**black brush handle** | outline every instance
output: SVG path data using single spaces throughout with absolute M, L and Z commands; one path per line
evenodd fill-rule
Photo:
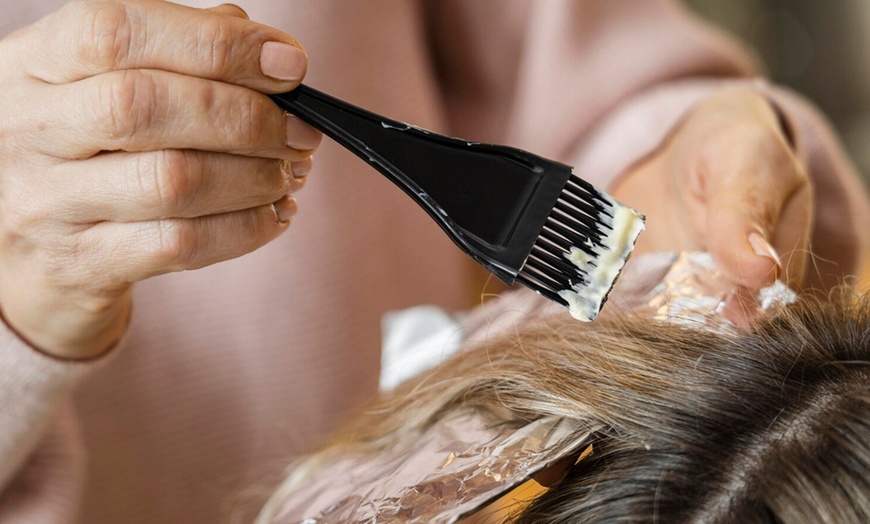
M 297 116 L 361 158 L 396 184 L 426 210 L 429 214 L 463 250 L 508 284 L 513 282 L 570 174 L 570 168 L 514 148 L 476 143 L 440 135 L 369 112 L 304 85 L 292 91 L 270 97 L 283 109 Z M 535 197 L 540 200 L 542 190 L 550 204 L 543 206 L 529 206 Z M 559 171 L 559 176 L 544 176 L 554 170 Z

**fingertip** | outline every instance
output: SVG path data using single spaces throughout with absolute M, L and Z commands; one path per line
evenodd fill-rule
M 751 231 L 747 236 L 747 242 L 750 246 L 755 257 L 751 264 L 755 272 L 750 275 L 755 277 L 757 288 L 763 287 L 771 284 L 781 277 L 783 273 L 783 268 L 782 259 L 775 249 L 762 233 L 755 231 Z
M 322 133 L 308 124 L 298 117 L 289 113 L 285 113 L 285 119 L 286 145 L 290 148 L 301 153 L 306 154 L 304 158 L 300 158 L 299 161 L 311 156 L 311 153 L 319 147 L 323 137 Z
M 304 179 L 311 171 L 313 167 L 313 157 L 310 156 L 306 158 L 299 161 L 291 162 L 291 172 L 293 177 L 297 179 Z
M 308 173 L 311 171 L 313 163 L 311 157 L 310 157 L 298 162 L 288 162 L 287 167 L 290 173 L 290 193 L 295 193 L 303 188 L 307 180 Z
M 743 286 L 753 290 L 757 290 L 773 284 L 779 277 L 780 271 L 779 266 L 768 258 L 760 257 L 756 256 L 746 257 L 738 267 L 736 274 L 736 281 Z
M 291 195 L 286 195 L 272 204 L 273 211 L 274 211 L 278 222 L 282 225 L 289 224 L 292 218 L 296 213 L 298 209 L 296 201 Z
M 284 42 L 274 41 L 267 41 L 262 44 L 260 51 L 260 68 L 263 75 L 273 80 L 292 83 L 290 87 L 284 85 L 281 89 L 288 90 L 296 87 L 303 79 L 307 71 L 308 60 L 305 51 L 299 46 Z
M 760 232 L 752 231 L 747 236 L 747 241 L 751 247 L 755 255 L 768 260 L 773 263 L 777 270 L 781 271 L 782 267 L 781 258 L 775 249 L 765 238 Z
M 761 234 L 755 231 L 751 231 L 742 238 L 738 236 L 721 238 L 709 247 L 710 252 L 727 278 L 739 285 L 753 290 L 768 286 L 777 280 L 782 273 L 782 267 L 778 255 Z
M 307 177 L 303 177 L 299 178 L 293 177 L 290 182 L 288 191 L 290 194 L 294 194 L 298 192 L 303 189 L 307 181 Z
M 734 283 L 752 289 L 758 289 L 771 284 L 777 279 L 782 271 L 779 255 L 770 244 L 768 233 L 773 214 L 766 211 L 763 203 L 767 201 L 758 196 L 740 191 L 730 191 L 726 189 L 720 192 L 709 202 L 706 220 L 706 236 L 703 240 L 704 244 L 725 276 Z
M 304 49 L 296 39 L 274 28 L 265 25 L 254 23 L 250 24 L 236 23 L 235 27 L 242 29 L 251 37 L 251 44 L 258 47 L 259 59 L 259 71 L 262 77 L 254 81 L 255 86 L 259 91 L 278 93 L 289 91 L 296 88 L 302 81 L 307 71 L 308 57 Z M 214 13 L 224 15 L 246 21 L 250 21 L 250 17 L 245 10 L 236 4 L 226 3 L 206 10 Z M 251 26 L 256 26 L 260 29 L 256 31 L 251 30 Z M 243 84 L 248 85 L 250 79 L 246 78 Z

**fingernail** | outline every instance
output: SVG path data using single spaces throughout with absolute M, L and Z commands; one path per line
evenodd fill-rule
M 297 213 L 297 205 L 295 199 L 288 195 L 286 195 L 272 204 L 273 208 L 280 223 L 288 223 L 292 217 Z
M 289 113 L 285 115 L 286 127 L 286 144 L 291 148 L 300 151 L 306 151 L 314 149 L 319 145 L 322 138 L 321 133 L 308 125 L 300 119 Z
M 309 174 L 311 170 L 313 165 L 310 159 L 307 159 L 300 162 L 295 162 L 291 164 L 291 173 L 294 178 L 303 178 Z
M 762 236 L 762 235 L 756 232 L 753 232 L 748 235 L 747 239 L 754 251 L 758 256 L 765 257 L 773 260 L 777 267 L 781 269 L 781 265 L 779 256 L 775 250 Z
M 289 81 L 297 81 L 303 78 L 307 67 L 307 58 L 305 53 L 300 49 L 289 44 L 278 42 L 267 42 L 262 45 L 260 55 L 260 65 L 262 73 L 267 76 L 280 80 Z

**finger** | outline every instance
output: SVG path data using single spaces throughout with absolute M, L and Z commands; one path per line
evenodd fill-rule
M 281 110 L 265 95 L 242 87 L 165 72 L 136 70 L 109 73 L 64 86 L 42 87 L 47 93 L 43 99 L 53 101 L 44 105 L 30 118 L 44 128 L 37 146 L 47 155 L 63 158 L 86 158 L 102 151 L 150 151 L 164 149 L 196 149 L 244 155 L 301 160 L 320 144 L 321 134 L 297 118 Z
M 728 294 L 722 304 L 721 312 L 722 316 L 736 326 L 747 330 L 751 325 L 752 321 L 760 315 L 763 311 L 755 295 L 754 291 L 745 287 L 739 286 Z
M 188 218 L 225 213 L 266 205 L 301 187 L 302 183 L 291 175 L 291 165 L 281 160 L 186 150 L 163 150 L 146 153 L 113 153 L 101 155 L 85 161 L 66 162 L 54 168 L 58 173 L 54 178 L 64 177 L 77 183 L 65 185 L 63 192 L 56 195 L 53 214 L 71 223 L 87 224 L 99 221 L 131 222 L 170 218 Z
M 781 226 L 802 229 L 805 218 L 791 213 L 787 216 L 782 214 L 784 206 L 809 183 L 799 169 L 789 150 L 778 150 L 779 146 L 755 146 L 738 147 L 709 165 L 706 224 L 704 243 L 725 274 L 737 284 L 754 290 L 770 284 L 781 274 L 783 268 L 776 250 L 771 247 L 772 239 Z M 785 219 L 798 223 L 784 223 Z
M 708 227 L 713 229 L 708 230 L 709 251 L 728 278 L 737 284 L 753 290 L 769 285 L 778 278 L 782 270 L 780 258 L 770 244 L 767 224 L 769 220 L 757 214 L 750 215 L 747 211 L 747 205 L 761 208 L 766 205 L 757 193 L 746 191 L 733 191 L 741 196 L 742 201 L 736 200 L 729 202 L 724 199 L 711 206 L 708 215 Z M 773 220 L 778 219 L 778 210 L 771 210 Z
M 288 191 L 289 193 L 294 194 L 303 189 L 306 183 L 307 179 L 307 173 L 299 176 L 294 172 L 295 168 L 293 166 L 297 163 L 290 163 L 290 165 L 286 168 L 290 169 L 291 177 L 290 187 Z
M 282 92 L 294 88 L 304 77 L 307 67 L 307 56 L 296 40 L 275 28 L 249 21 L 237 8 L 226 6 L 205 10 L 170 3 L 144 0 L 117 1 L 113 0 L 86 0 L 72 2 L 16 36 L 18 65 L 26 74 L 52 84 L 68 83 L 112 71 L 132 69 L 156 69 L 246 86 L 264 92 Z
M 246 11 L 241 7 L 235 4 L 225 3 L 205 10 L 210 11 L 247 20 L 250 20 L 250 18 Z
M 313 158 L 310 156 L 300 161 L 295 161 L 291 163 L 291 172 L 294 178 L 300 180 L 304 180 L 313 168 Z
M 111 253 L 114 262 L 111 269 L 93 266 L 89 268 L 92 278 L 99 280 L 106 288 L 131 283 L 164 273 L 200 268 L 247 254 L 266 244 L 287 230 L 296 208 L 295 201 L 288 195 L 275 203 L 251 209 L 198 218 L 179 218 L 126 224 L 102 222 L 82 233 L 81 245 L 91 252 Z
M 810 248 L 809 244 L 813 220 L 813 200 L 811 184 L 803 184 L 800 189 L 793 194 L 783 207 L 778 225 L 770 237 L 773 248 L 779 255 L 783 270 L 782 278 L 786 283 L 795 288 L 799 288 L 805 279 L 810 255 Z
M 301 190 L 304 186 L 307 180 L 308 175 L 312 169 L 313 165 L 313 159 L 309 157 L 301 161 L 295 162 L 291 162 L 289 167 L 291 175 L 291 186 L 289 192 L 291 193 L 295 193 Z
M 708 213 L 706 248 L 710 252 L 717 264 L 729 279 L 738 284 L 752 289 L 756 289 L 771 284 L 781 273 L 781 263 L 777 254 L 770 245 L 768 227 L 762 225 L 778 218 L 778 209 L 774 209 L 757 193 L 757 189 L 735 189 L 728 190 L 730 194 L 716 198 L 709 206 Z M 761 211 L 772 213 L 766 217 Z

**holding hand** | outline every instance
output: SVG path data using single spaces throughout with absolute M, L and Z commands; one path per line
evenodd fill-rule
M 661 251 L 707 251 L 728 278 L 745 291 L 760 289 L 779 277 L 798 287 L 805 276 L 812 216 L 812 190 L 807 173 L 794 154 L 776 113 L 763 97 L 750 89 L 733 89 L 717 93 L 701 104 L 684 119 L 662 148 L 630 171 L 614 191 L 615 197 L 647 214 L 647 229 L 639 238 L 636 252 Z
M 122 336 L 128 320 L 131 284 L 155 275 L 206 266 L 251 252 L 285 232 L 297 205 L 290 194 L 301 187 L 311 166 L 310 155 L 320 142 L 320 134 L 273 104 L 264 93 L 288 91 L 298 85 L 306 72 L 307 58 L 295 40 L 276 29 L 250 22 L 239 8 L 226 5 L 203 11 L 154 0 L 108 1 L 79 0 L 0 42 L 0 218 L 0 307 L 8 324 L 33 345 L 62 358 L 87 358 L 104 352 Z

